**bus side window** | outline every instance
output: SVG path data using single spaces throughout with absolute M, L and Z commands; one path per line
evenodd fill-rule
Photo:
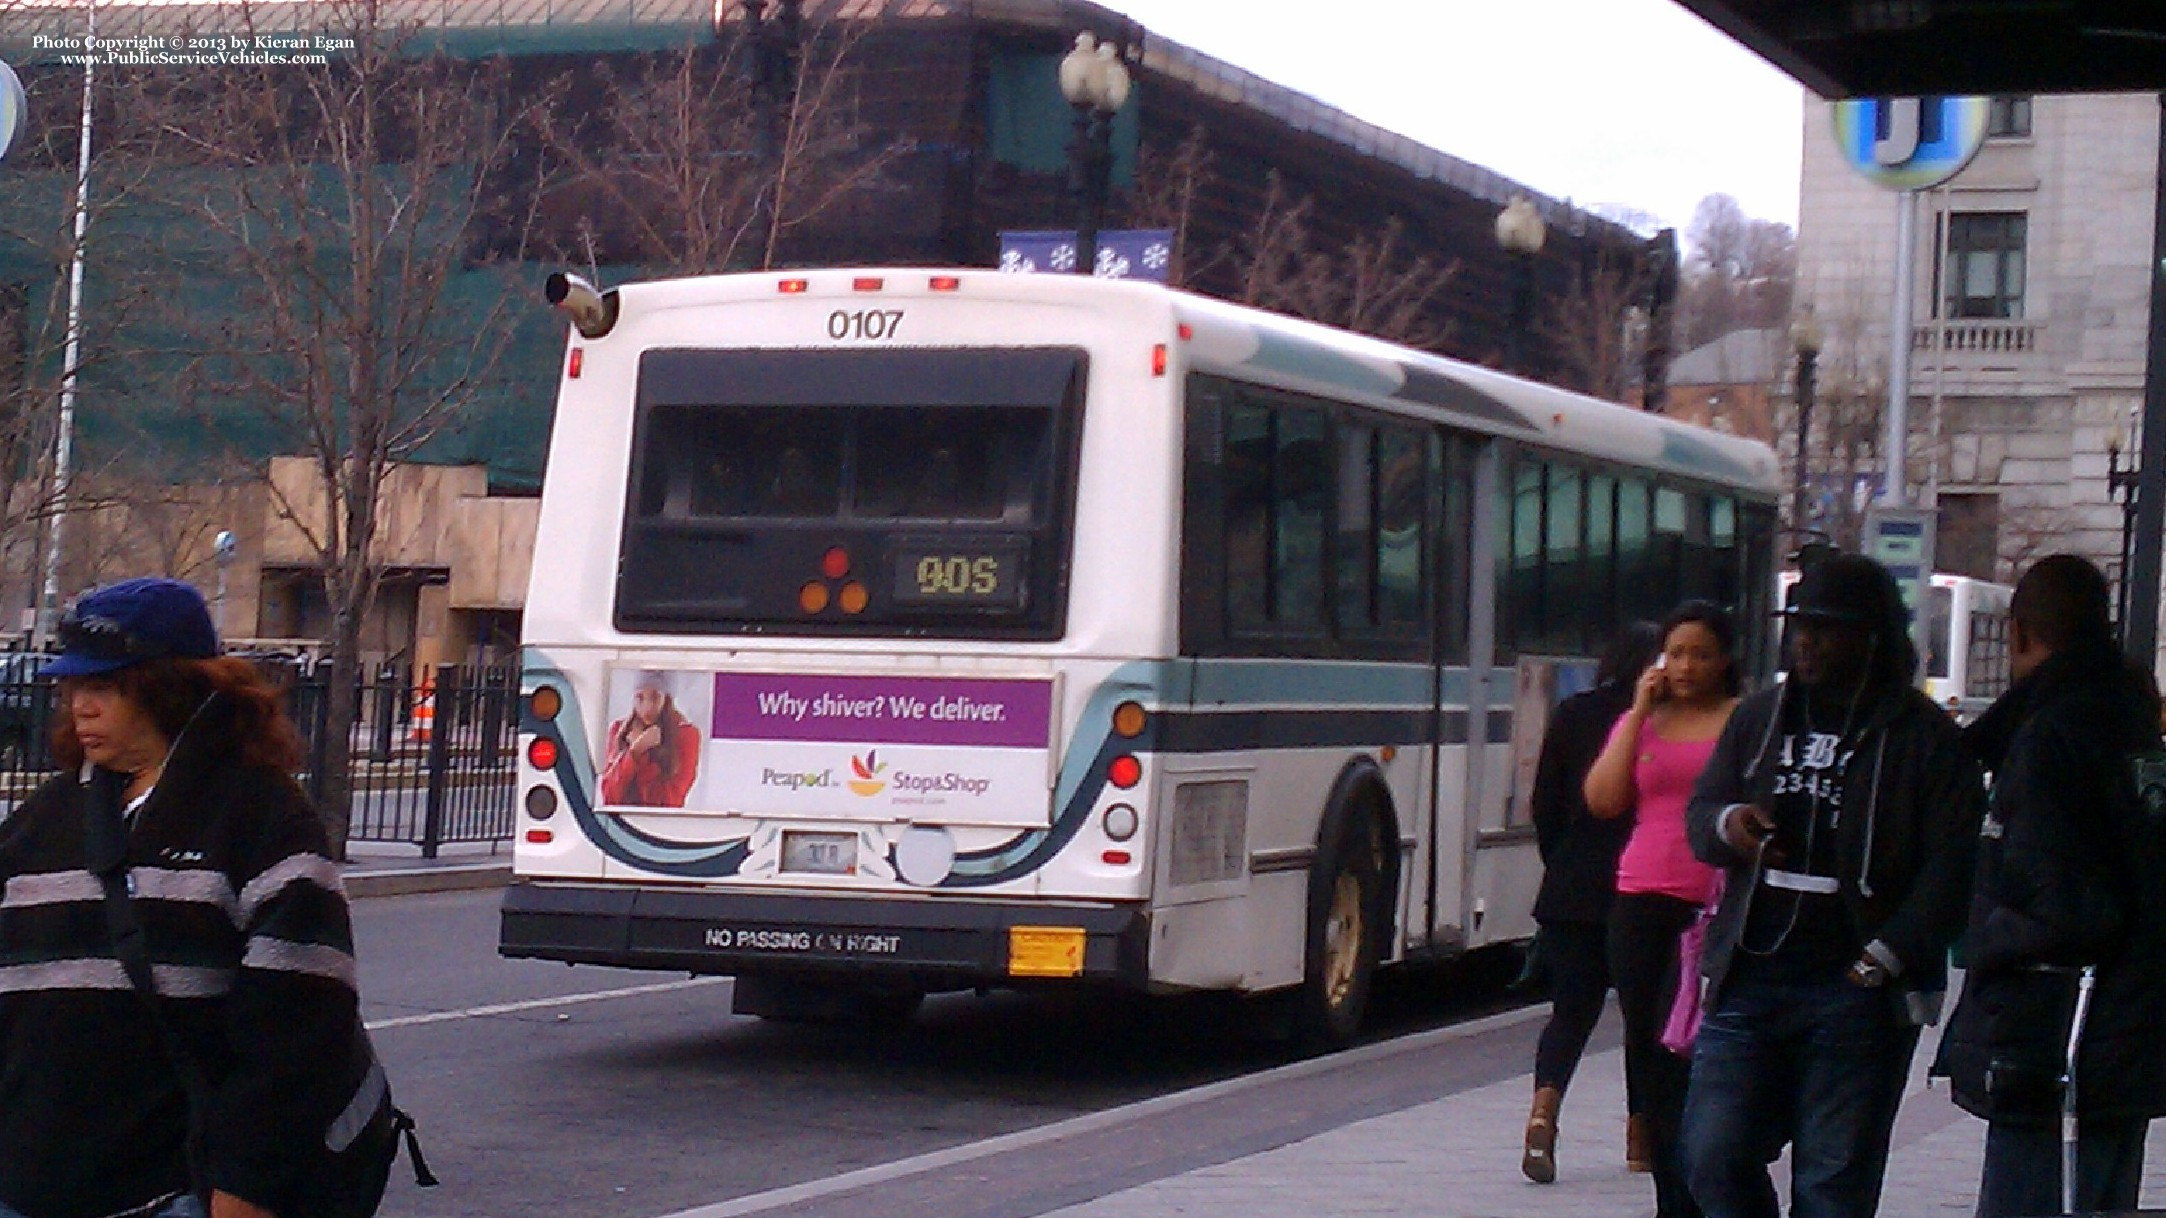
M 1425 567 L 1427 506 L 1429 502 L 1428 445 L 1422 433 L 1388 427 L 1377 436 L 1377 527 L 1375 541 L 1377 593 L 1377 620 L 1379 625 L 1414 625 L 1427 619 Z
M 1544 641 L 1549 651 L 1560 654 L 1574 654 L 1586 648 L 1588 635 L 1585 565 L 1582 549 L 1583 521 L 1583 471 L 1563 464 L 1552 464 L 1548 469 L 1544 555 L 1545 575 Z
M 1333 474 L 1327 418 L 1321 410 L 1307 407 L 1282 407 L 1277 411 L 1273 479 L 1272 617 L 1277 627 L 1309 630 L 1322 626 L 1325 579 L 1325 531 Z
M 1271 411 L 1242 400 L 1225 409 L 1224 477 L 1225 481 L 1224 542 L 1225 603 L 1230 627 L 1254 629 L 1268 625 L 1271 539 Z
M 1333 564 L 1335 571 L 1335 620 L 1342 634 L 1369 630 L 1376 622 L 1373 530 L 1377 524 L 1376 428 L 1360 422 L 1344 422 L 1339 429 Z

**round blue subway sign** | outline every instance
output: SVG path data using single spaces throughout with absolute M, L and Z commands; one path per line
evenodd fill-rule
M 8 64 L 0 61 L 0 159 L 4 157 L 27 124 L 27 104 L 25 92 L 19 78 Z
M 1834 104 L 1832 116 L 1837 146 L 1851 167 L 1881 186 L 1901 190 L 1931 189 L 1953 177 L 1970 162 L 1984 142 L 1991 107 L 1987 97 L 1941 97 L 1845 99 Z

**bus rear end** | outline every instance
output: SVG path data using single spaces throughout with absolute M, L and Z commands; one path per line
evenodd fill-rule
M 1178 422 L 1151 342 L 1170 313 L 1150 289 L 1078 291 L 985 274 L 808 272 L 636 285 L 618 294 L 603 336 L 574 335 L 564 371 L 528 605 L 520 840 L 501 930 L 505 955 L 739 976 L 738 1008 L 783 1015 L 826 1003 L 1038 978 L 1144 983 L 1147 870 L 1137 834 L 1150 701 L 1171 645 L 1170 582 L 1177 542 L 1169 512 L 1107 510 L 1110 506 L 1172 502 Z M 1077 549 L 1122 554 L 1121 579 L 1075 579 Z

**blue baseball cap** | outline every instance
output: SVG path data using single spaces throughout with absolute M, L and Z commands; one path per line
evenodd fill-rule
M 220 653 L 217 634 L 204 598 L 191 583 L 163 578 L 137 578 L 95 589 L 81 597 L 58 626 L 62 655 L 42 669 L 41 675 L 58 678 L 97 675 L 161 657 L 211 659 Z

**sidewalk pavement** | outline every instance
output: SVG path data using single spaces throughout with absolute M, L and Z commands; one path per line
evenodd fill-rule
M 1323 1218 L 1336 1215 L 1418 1215 L 1424 1218 L 1643 1218 L 1654 1210 L 1651 1177 L 1626 1171 L 1622 1159 L 1624 1141 L 1622 1052 L 1614 1049 L 1588 1055 L 1574 1081 L 1560 1124 L 1558 1180 L 1548 1187 L 1530 1184 L 1519 1172 L 1520 1140 L 1532 1090 L 1531 1073 L 1355 1123 L 1293 1143 L 1103 1196 L 1091 1202 L 1053 1211 L 1044 1218 L 1170 1218 L 1197 1215 L 1251 1218 Z M 1967 1218 L 1975 1208 L 1985 1125 L 1954 1106 L 1943 1084 L 1925 1087 L 1924 1069 L 1934 1050 L 1930 1036 L 1917 1055 L 1909 1094 L 1900 1113 L 1880 1213 L 1881 1218 Z M 2166 1204 L 2166 1121 L 2152 1126 L 2142 1200 L 2150 1206 Z M 1775 1170 L 1787 1210 L 1786 1158 Z
M 347 893 L 350 899 L 503 887 L 511 882 L 511 843 L 444 843 L 435 859 L 422 858 L 419 847 L 402 843 L 350 842 L 347 861 L 341 868 Z

